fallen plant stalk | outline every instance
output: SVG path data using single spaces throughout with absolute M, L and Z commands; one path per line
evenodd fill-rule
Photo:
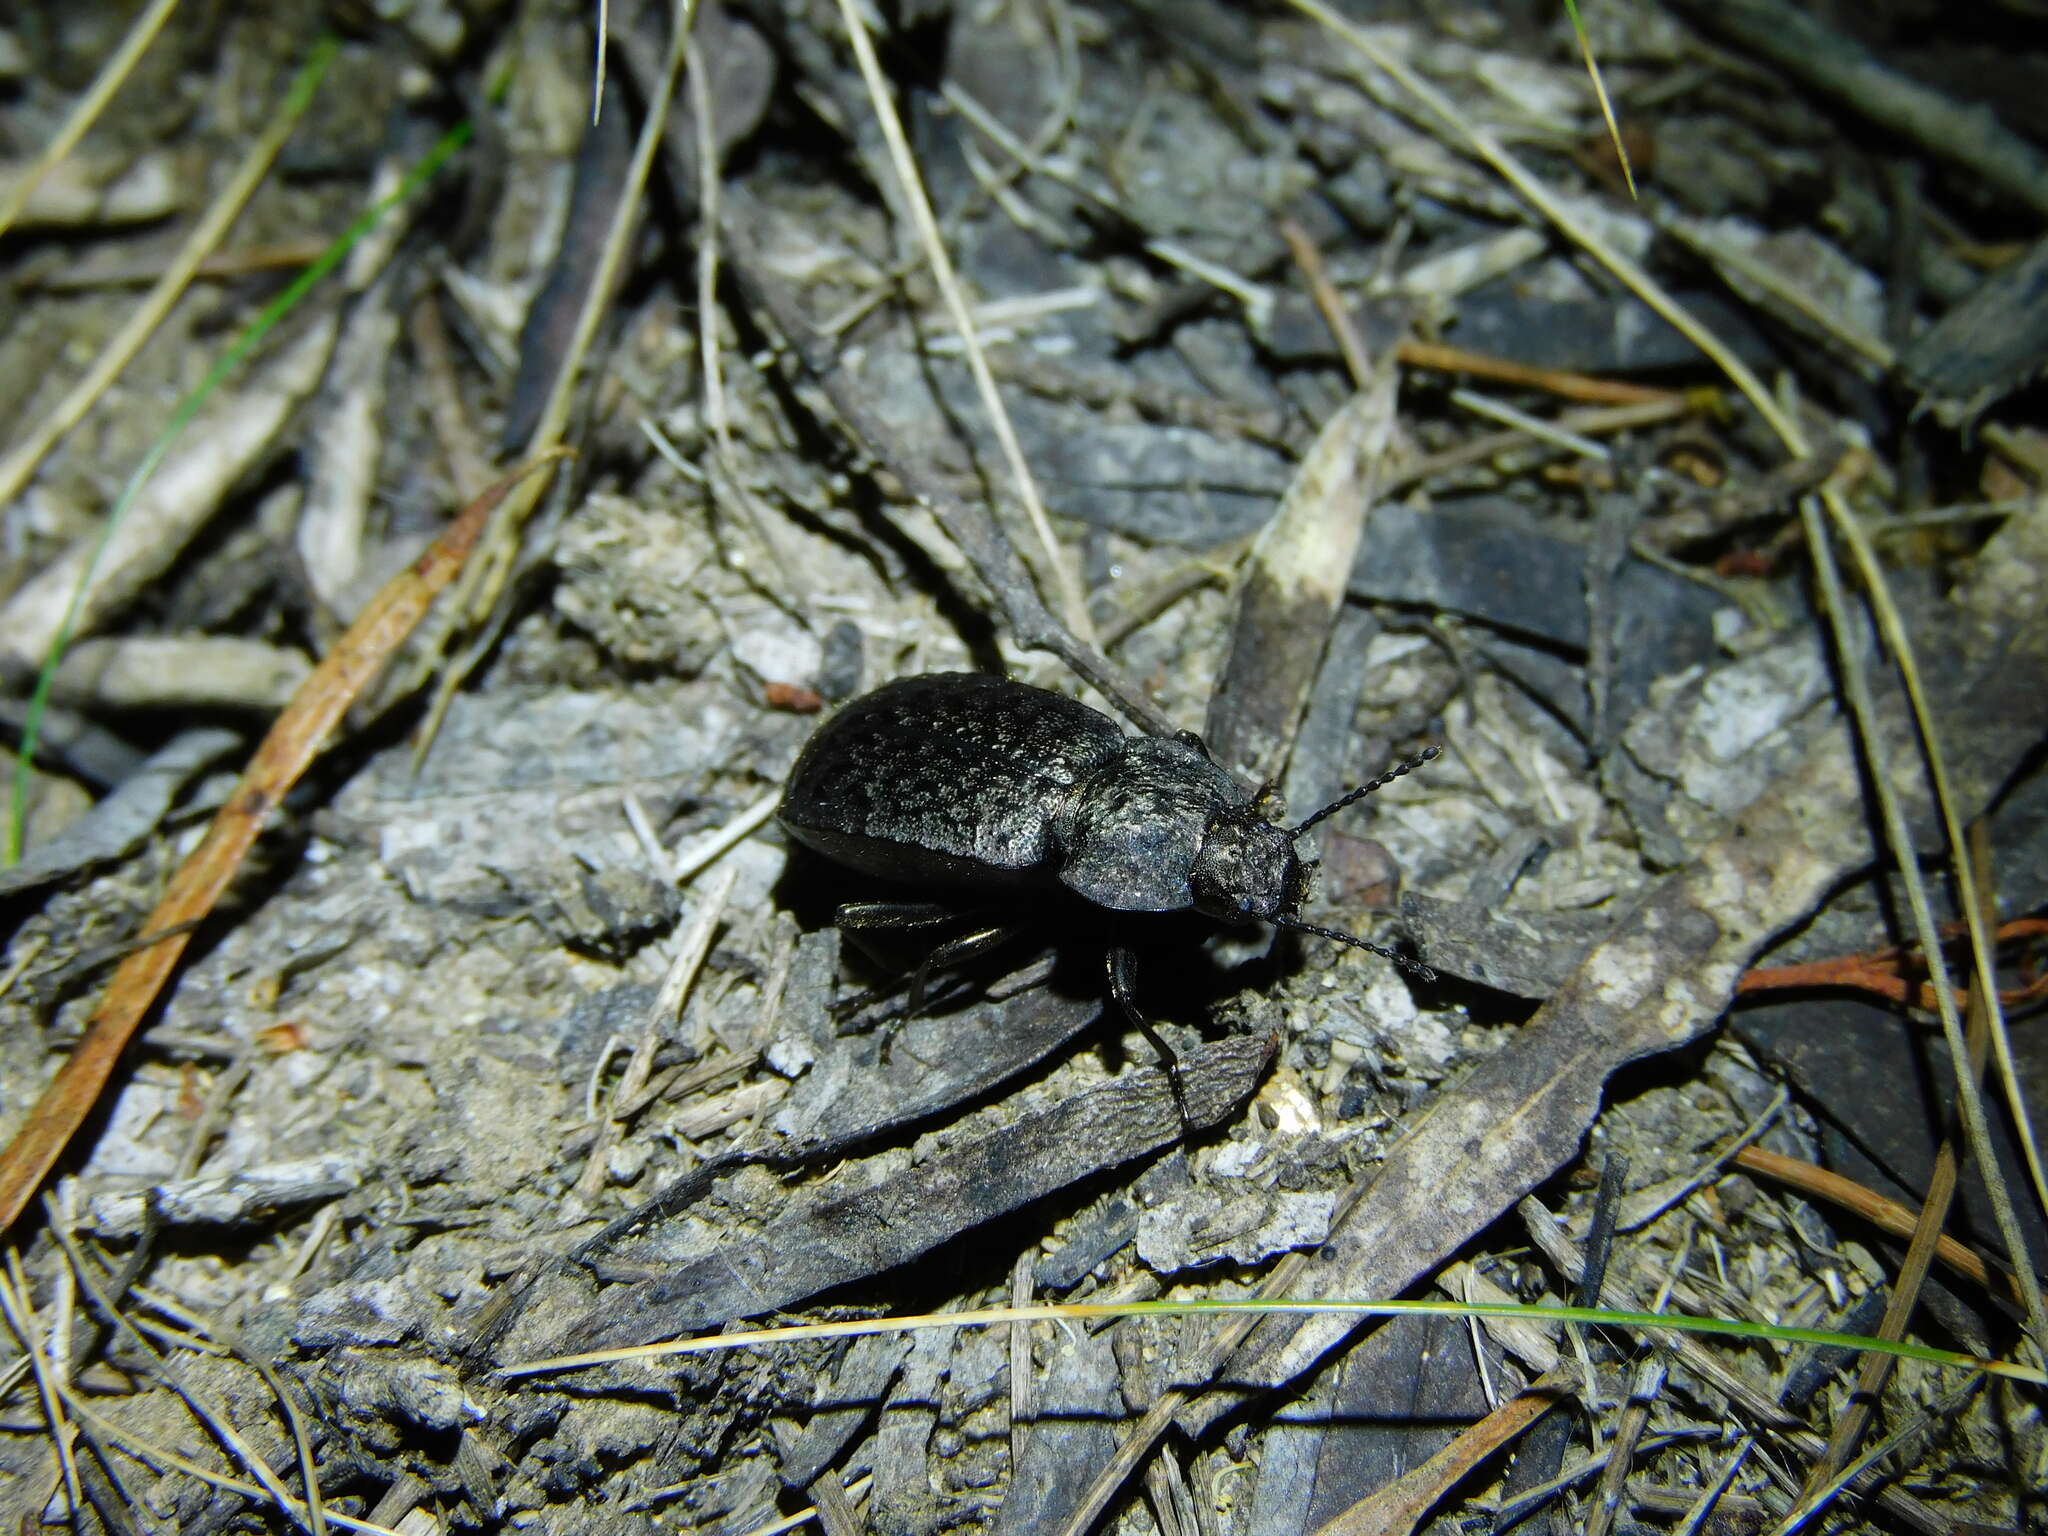
M 1895 1236 L 1911 1238 L 1918 1220 L 1918 1212 L 1855 1181 L 1818 1165 L 1753 1146 L 1740 1148 L 1734 1155 L 1733 1164 L 1751 1172 L 1770 1177 L 1818 1198 L 1826 1199 L 1860 1216 Z M 2025 1300 L 2015 1280 L 1994 1271 L 1982 1256 L 1951 1236 L 1943 1235 L 1938 1238 L 1936 1256 L 1953 1270 L 1988 1288 L 1999 1289 L 2023 1306 Z

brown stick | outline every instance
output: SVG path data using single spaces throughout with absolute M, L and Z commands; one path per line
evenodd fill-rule
M 1457 347 L 1408 338 L 1399 343 L 1398 358 L 1405 365 L 1449 373 L 1461 373 L 1542 390 L 1561 397 L 1593 403 L 1623 405 L 1668 402 L 1683 398 L 1680 392 L 1531 365 Z
M 1807 1194 L 1841 1206 L 1895 1236 L 1910 1239 L 1918 1223 L 1919 1211 L 1885 1196 L 1856 1181 L 1811 1163 L 1750 1145 L 1737 1151 L 1733 1161 L 1745 1170 L 1780 1181 Z M 1979 1253 L 1944 1233 L 1937 1242 L 1936 1257 L 1958 1273 L 1991 1290 L 1999 1291 L 2024 1307 L 2024 1299 L 2015 1280 L 1992 1267 Z

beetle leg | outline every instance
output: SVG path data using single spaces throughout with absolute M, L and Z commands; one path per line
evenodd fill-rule
M 861 931 L 914 929 L 939 926 L 958 920 L 961 914 L 957 908 L 935 903 L 903 902 L 859 902 L 840 905 L 834 917 L 840 929 Z
M 893 961 L 883 952 L 865 942 L 863 935 L 880 932 L 906 931 L 943 926 L 961 921 L 961 913 L 955 908 L 935 903 L 895 902 L 857 902 L 839 906 L 835 916 L 837 927 L 875 964 L 891 970 L 900 968 L 900 957 Z M 860 1007 L 889 994 L 893 988 L 872 990 L 859 1001 Z
M 931 951 L 913 972 L 907 1011 L 913 1015 L 923 1012 L 928 981 L 933 972 L 952 969 L 1000 946 L 1020 931 L 1015 925 L 1000 925 L 978 929 L 944 942 Z
M 861 935 L 882 932 L 905 932 L 977 921 L 982 915 L 937 903 L 895 902 L 861 902 L 842 905 L 836 915 L 840 929 L 877 963 L 886 963 L 885 957 L 872 951 Z M 913 1015 L 923 1012 L 932 973 L 954 968 L 1000 946 L 1021 930 L 1013 924 L 994 925 L 986 923 L 936 945 L 912 971 L 906 1013 Z M 893 991 L 894 987 L 872 989 L 853 1002 L 861 1008 Z
M 1137 1005 L 1133 985 L 1133 954 L 1128 948 L 1117 944 L 1109 949 L 1107 959 L 1108 980 L 1111 993 L 1130 1024 L 1142 1035 L 1155 1052 L 1167 1074 L 1169 1086 L 1179 1118 L 1183 1141 L 1192 1134 L 1193 1128 L 1184 1093 L 1178 1057 Z

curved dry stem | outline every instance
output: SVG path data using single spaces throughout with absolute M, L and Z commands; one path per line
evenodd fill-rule
M 1060 609 L 1070 628 L 1087 646 L 1095 645 L 1095 635 L 1077 574 L 1054 538 L 1038 489 L 991 371 L 941 235 L 920 174 L 854 0 L 839 0 L 840 9 L 868 93 L 933 277 L 951 317 L 980 396 L 1011 473 L 1020 500 L 1041 549 Z

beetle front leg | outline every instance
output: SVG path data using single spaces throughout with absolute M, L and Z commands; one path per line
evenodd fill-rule
M 1145 1039 L 1155 1052 L 1167 1074 L 1169 1086 L 1179 1118 L 1183 1142 L 1191 1136 L 1193 1127 L 1184 1093 L 1178 1057 L 1137 1005 L 1133 983 L 1133 953 L 1126 947 L 1118 945 L 1110 947 L 1107 957 L 1108 980 L 1111 994 L 1129 1022 Z

